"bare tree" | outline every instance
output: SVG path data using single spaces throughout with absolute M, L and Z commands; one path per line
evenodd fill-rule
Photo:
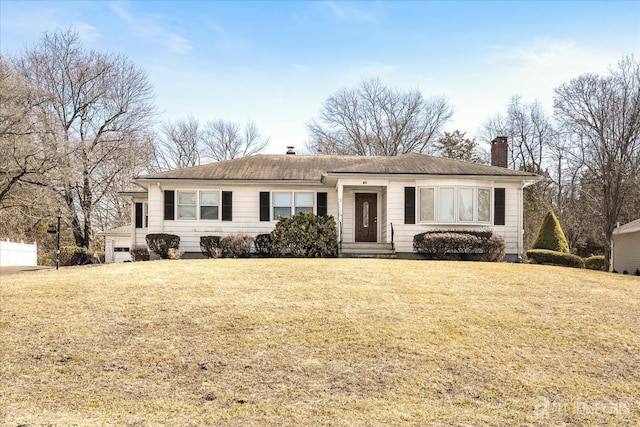
M 413 152 L 427 152 L 439 134 L 441 127 L 453 116 L 453 110 L 446 99 L 442 97 L 424 98 L 419 90 L 407 91 L 394 90 L 382 85 L 378 79 L 364 80 L 357 89 L 344 89 L 329 97 L 325 102 L 319 117 L 306 125 L 311 138 L 308 144 L 308 151 L 319 154 L 371 155 L 393 156 Z
M 124 56 L 82 49 L 77 31 L 68 30 L 44 34 L 39 42 L 14 60 L 14 67 L 28 87 L 32 88 L 39 94 L 33 113 L 34 134 L 38 144 L 53 158 L 56 168 L 45 175 L 49 187 L 63 200 L 77 245 L 89 247 L 93 236 L 94 211 L 105 197 L 109 197 L 114 183 L 134 175 L 140 149 L 148 140 L 145 136 L 153 120 L 152 90 L 147 75 Z
M 609 267 L 612 233 L 631 195 L 637 195 L 640 177 L 640 65 L 630 56 L 620 61 L 617 68 L 604 77 L 594 74 L 584 74 L 555 89 L 554 107 L 557 117 L 571 134 L 575 147 L 575 155 L 582 170 L 598 183 L 598 190 L 590 202 L 599 207 L 599 217 L 607 249 L 605 253 L 605 265 Z M 640 214 L 636 205 L 635 210 L 636 214 Z
M 204 148 L 203 139 L 203 133 L 200 129 L 199 123 L 193 116 L 173 122 L 165 122 L 161 125 L 160 134 L 154 147 L 154 169 L 158 171 L 195 166 L 200 164 L 201 160 L 201 153 Z
M 18 187 L 25 184 L 43 184 L 42 178 L 43 174 L 54 167 L 50 157 L 36 142 L 33 137 L 32 112 L 37 96 L 27 87 L 23 83 L 9 62 L 0 55 L 0 153 L 0 206 L 7 208 L 19 205 L 19 198 L 13 197 L 14 190 Z
M 263 150 L 269 144 L 269 138 L 262 136 L 254 122 L 250 121 L 242 129 L 239 124 L 222 120 L 208 122 L 203 133 L 204 154 L 210 159 L 214 161 L 222 161 L 242 157 L 250 156 Z

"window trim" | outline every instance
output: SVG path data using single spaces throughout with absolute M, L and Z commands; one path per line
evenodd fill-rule
M 217 222 L 221 221 L 221 204 L 222 190 L 216 189 L 211 190 L 209 189 L 175 189 L 175 196 L 174 217 L 176 221 L 200 221 Z M 218 214 L 216 219 L 201 219 L 201 206 L 217 206 L 215 205 L 201 205 L 201 193 L 218 193 Z M 190 217 L 188 218 L 183 218 L 179 216 L 179 206 L 195 206 L 196 215 L 195 218 Z M 181 192 L 184 193 L 195 193 L 195 198 L 196 204 L 194 205 L 179 204 L 180 198 L 179 196 Z
M 490 186 L 470 185 L 423 185 L 417 187 L 416 216 L 418 224 L 469 225 L 484 225 L 489 226 L 493 224 L 493 219 L 494 215 L 493 208 L 493 191 L 494 187 Z M 454 209 L 452 221 L 440 219 L 441 191 L 444 189 L 453 189 L 453 207 Z M 472 189 L 472 210 L 473 218 L 469 221 L 460 219 L 460 189 Z M 423 189 L 433 189 L 433 200 L 434 220 L 423 220 L 421 216 L 421 209 L 423 201 L 421 195 Z M 489 196 L 489 219 L 485 221 L 479 221 L 479 190 L 488 190 Z

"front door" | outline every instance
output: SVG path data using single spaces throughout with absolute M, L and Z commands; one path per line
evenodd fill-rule
M 367 193 L 355 193 L 355 242 L 377 242 L 377 194 Z

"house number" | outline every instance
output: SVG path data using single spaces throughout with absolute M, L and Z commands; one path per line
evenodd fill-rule
M 367 183 L 367 181 L 363 181 L 363 185 L 366 185 Z

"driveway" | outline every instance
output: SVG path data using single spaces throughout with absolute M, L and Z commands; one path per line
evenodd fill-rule
M 43 266 L 2 266 L 0 269 L 0 276 L 2 276 L 27 272 L 33 271 L 53 269 L 55 267 Z

